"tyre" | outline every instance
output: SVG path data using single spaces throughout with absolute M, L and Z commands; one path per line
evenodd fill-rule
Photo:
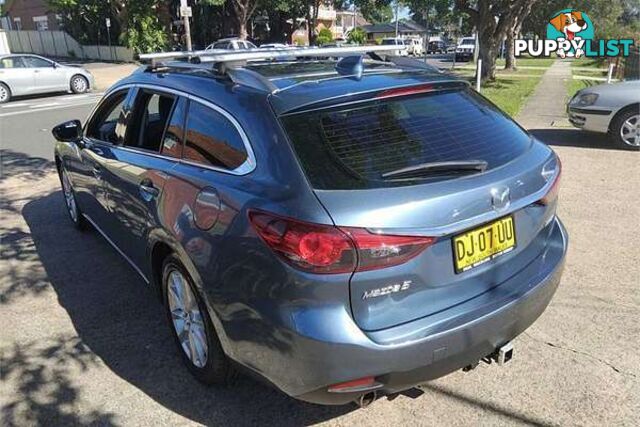
M 8 86 L 3 83 L 0 83 L 0 104 L 8 102 L 11 98 L 11 92 Z
M 88 81 L 84 76 L 78 75 L 74 75 L 70 81 L 70 87 L 72 92 L 76 94 L 86 93 L 89 89 L 89 85 Z
M 640 111 L 637 106 L 624 110 L 615 117 L 610 127 L 610 136 L 617 147 L 622 149 L 640 151 Z
M 88 228 L 88 224 L 78 206 L 74 191 L 67 173 L 64 169 L 60 168 L 59 172 L 62 188 L 62 192 L 67 212 L 75 228 L 79 230 L 85 230 Z
M 206 384 L 226 384 L 231 376 L 232 370 L 230 362 L 224 353 L 205 306 L 190 276 L 175 255 L 169 255 L 163 263 L 162 276 L 163 297 L 166 312 L 174 338 L 184 363 L 197 380 Z

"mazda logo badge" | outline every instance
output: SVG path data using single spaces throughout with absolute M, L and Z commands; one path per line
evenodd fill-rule
M 496 211 L 500 211 L 504 210 L 509 207 L 510 203 L 510 189 L 507 187 L 503 187 L 501 188 L 495 188 L 491 190 L 492 198 L 492 203 L 493 207 Z

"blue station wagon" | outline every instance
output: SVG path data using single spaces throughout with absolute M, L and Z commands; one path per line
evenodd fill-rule
M 483 361 L 505 363 L 513 354 L 511 341 L 531 325 L 547 307 L 560 281 L 568 242 L 567 234 L 556 214 L 561 165 L 557 156 L 466 83 L 408 58 L 363 59 L 367 47 L 228 53 L 189 53 L 190 61 L 175 60 L 182 52 L 163 54 L 108 90 L 83 127 L 77 119 L 54 128 L 56 162 L 70 219 L 80 229 L 88 225 L 100 232 L 162 298 L 168 321 L 187 368 L 203 383 L 225 383 L 234 369 L 252 373 L 294 398 L 321 404 L 359 403 L 362 407 L 383 396 L 392 397 L 425 382 Z

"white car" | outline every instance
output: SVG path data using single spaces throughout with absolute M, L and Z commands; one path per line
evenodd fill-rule
M 252 43 L 248 41 L 237 38 L 224 38 L 226 39 L 221 39 L 207 46 L 204 50 L 219 50 L 217 49 L 226 50 L 237 50 L 256 49 L 257 47 Z
M 273 49 L 286 48 L 290 48 L 291 46 L 281 43 L 267 43 L 269 44 L 264 44 L 260 45 L 259 49 Z
M 405 43 L 407 46 L 408 50 L 408 54 L 415 56 L 423 56 L 425 51 L 424 50 L 423 42 L 422 39 L 416 38 L 408 38 L 410 39 L 405 39 Z
M 394 56 L 407 56 L 409 55 L 408 46 L 406 45 L 404 40 L 399 38 L 383 38 L 381 42 L 381 45 L 395 45 L 404 47 L 405 48 L 397 51 L 392 51 Z
M 471 37 L 466 37 L 461 40 L 456 49 L 455 54 L 455 61 L 469 61 L 474 55 L 475 47 L 476 43 L 475 38 Z
M 569 120 L 575 127 L 588 131 L 609 134 L 613 143 L 620 148 L 632 150 L 640 150 L 640 80 L 631 80 L 618 83 L 604 84 L 588 87 L 577 92 L 567 105 Z
M 12 97 L 64 91 L 76 93 L 84 93 L 90 91 L 94 85 L 94 78 L 88 70 L 74 66 L 61 64 L 40 56 L 25 54 L 11 54 L 7 55 L 0 55 L 0 103 L 8 102 Z

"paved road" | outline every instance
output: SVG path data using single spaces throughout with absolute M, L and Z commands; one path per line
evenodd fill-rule
M 329 425 L 517 425 L 636 425 L 640 404 L 640 269 L 636 251 L 640 237 L 640 179 L 638 154 L 611 149 L 603 138 L 568 129 L 538 129 L 535 134 L 552 143 L 564 161 L 560 213 L 572 237 L 563 283 L 549 308 L 536 324 L 515 341 L 516 356 L 505 368 L 483 365 L 471 373 L 456 373 L 427 385 L 423 395 L 413 399 L 404 395 L 393 401 L 380 400 L 364 411 L 351 407 L 321 407 L 298 402 L 244 377 L 228 388 L 206 388 L 194 381 L 183 368 L 152 290 L 146 287 L 137 276 L 95 232 L 79 233 L 69 225 L 51 161 L 50 126 L 63 120 L 86 116 L 91 103 L 67 103 L 66 97 L 51 97 L 26 105 L 1 110 L 0 123 L 4 167 L 0 179 L 0 234 L 2 238 L 0 283 L 0 425 L 194 425 L 250 425 L 254 424 L 303 425 L 322 423 Z M 64 104 L 47 107 L 51 101 Z
M 83 122 L 102 95 L 101 92 L 77 95 L 68 94 L 39 97 L 24 97 L 5 104 L 0 104 L 0 144 L 2 149 L 23 153 L 31 156 L 53 160 L 53 145 L 51 130 L 54 126 L 66 120 L 79 119 Z

